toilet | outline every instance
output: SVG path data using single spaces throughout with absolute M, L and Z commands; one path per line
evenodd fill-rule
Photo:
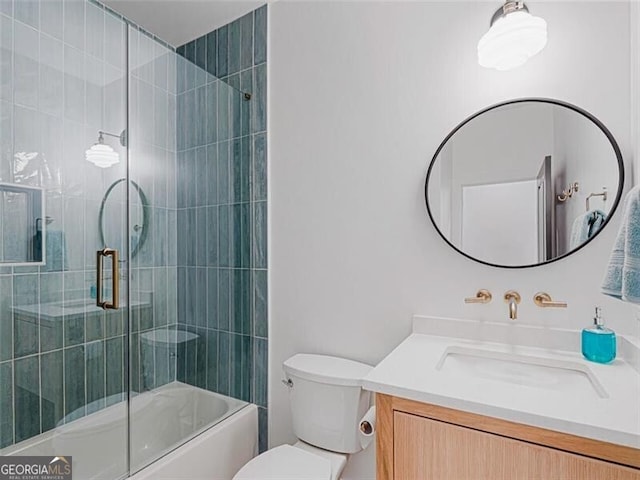
M 235 476 L 233 480 L 338 480 L 347 462 L 348 456 L 363 450 L 359 433 L 359 423 L 369 408 L 370 394 L 362 389 L 362 380 L 374 367 L 357 362 L 331 356 L 308 354 L 297 354 L 285 361 L 283 367 L 285 377 L 283 381 L 289 390 L 293 429 L 298 441 L 293 445 L 282 445 L 266 451 L 245 464 Z

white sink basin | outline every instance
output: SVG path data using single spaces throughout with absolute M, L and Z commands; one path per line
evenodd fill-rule
M 436 366 L 437 370 L 454 375 L 469 376 L 511 384 L 523 385 L 529 387 L 556 392 L 565 392 L 575 398 L 582 398 L 588 396 L 599 398 L 608 398 L 608 394 L 588 367 L 577 362 L 498 352 L 458 346 L 450 346 L 445 350 Z
M 640 445 L 640 410 L 637 405 L 640 394 L 640 342 L 622 335 L 618 336 L 619 354 L 615 361 L 605 365 L 586 361 L 580 354 L 580 331 L 498 322 L 415 316 L 412 333 L 381 361 L 363 380 L 363 388 L 369 391 L 555 431 L 638 449 Z

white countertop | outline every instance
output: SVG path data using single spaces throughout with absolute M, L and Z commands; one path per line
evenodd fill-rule
M 61 320 L 66 316 L 77 315 L 81 315 L 85 313 L 104 313 L 103 309 L 96 306 L 96 299 L 87 298 L 62 302 L 55 302 L 36 304 L 20 305 L 13 307 L 14 313 L 20 314 L 32 317 L 37 319 L 53 321 Z M 137 308 L 152 307 L 151 303 L 137 300 L 131 302 L 131 308 Z M 119 307 L 123 309 L 127 307 L 126 302 L 122 302 Z M 110 310 L 109 313 L 116 312 L 116 310 Z
M 413 333 L 385 358 L 364 378 L 363 385 L 367 390 L 493 417 L 635 448 L 640 448 L 640 373 L 630 360 L 637 361 L 637 345 L 620 338 L 618 344 L 625 344 L 612 363 L 604 365 L 588 361 L 582 357 L 579 348 L 579 332 L 536 327 L 520 327 L 506 324 L 426 317 L 415 317 Z M 580 368 L 587 367 L 605 391 L 608 398 L 602 398 L 593 392 L 587 394 L 576 384 L 575 388 L 569 384 L 548 385 L 520 384 L 495 376 L 479 375 L 474 368 L 436 369 L 446 350 L 453 347 L 528 356 L 554 361 L 570 362 Z M 492 343 L 486 339 L 498 339 Z

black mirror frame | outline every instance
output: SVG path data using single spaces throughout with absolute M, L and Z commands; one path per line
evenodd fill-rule
M 142 232 L 136 245 L 131 251 L 131 260 L 135 257 L 145 242 L 148 235 L 150 215 L 148 200 L 143 190 L 136 182 L 131 180 L 130 182 L 137 192 L 141 201 L 143 213 L 143 219 Z M 122 178 L 115 181 L 107 190 L 102 200 L 99 212 L 98 224 L 99 230 L 100 240 L 103 246 L 107 246 L 105 242 L 103 224 L 103 219 L 104 211 L 108 197 L 112 190 L 119 184 L 128 180 L 126 178 Z
M 480 110 L 463 121 L 452 130 L 439 145 L 428 167 L 425 183 L 425 202 L 430 220 L 440 237 L 453 249 L 465 257 L 478 263 L 498 268 L 517 269 L 536 267 L 552 263 L 567 257 L 578 251 L 587 245 L 603 231 L 618 208 L 624 188 L 625 173 L 622 153 L 614 137 L 604 124 L 586 110 L 566 102 L 554 99 L 534 97 L 528 97 L 501 102 Z M 552 259 L 538 263 L 523 265 L 501 265 L 488 262 L 478 259 L 467 254 L 454 245 L 441 231 L 435 221 L 430 208 L 428 198 L 428 186 L 433 167 L 438 156 L 450 138 L 465 125 L 477 117 L 487 112 L 503 106 L 529 102 L 544 103 L 565 107 L 582 115 L 595 124 L 605 135 L 611 144 L 617 159 L 619 171 L 619 181 L 617 194 L 609 215 L 600 229 L 589 239 L 578 247 Z

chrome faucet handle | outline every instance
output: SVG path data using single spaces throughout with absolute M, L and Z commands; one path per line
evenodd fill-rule
M 535 304 L 540 307 L 545 308 L 549 307 L 560 308 L 567 308 L 567 303 L 559 301 L 553 301 L 549 294 L 543 292 L 539 292 L 534 295 L 533 299 Z
M 464 303 L 480 303 L 484 304 L 489 303 L 492 299 L 492 294 L 486 289 L 481 289 L 477 292 L 475 297 L 468 297 L 464 299 Z
M 513 290 L 508 290 L 504 295 L 504 300 L 509 306 L 509 317 L 512 321 L 517 319 L 517 306 L 521 301 L 521 296 L 517 291 Z

